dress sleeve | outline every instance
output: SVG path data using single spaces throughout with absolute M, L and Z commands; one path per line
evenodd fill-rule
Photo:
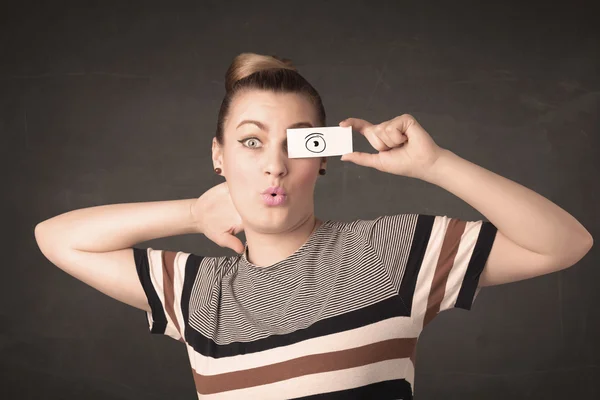
M 419 214 L 400 214 L 375 218 L 370 234 L 370 239 L 411 315 L 424 318 L 424 324 L 430 322 L 439 312 L 453 308 L 470 309 L 479 291 L 478 282 L 489 255 L 498 229 L 490 222 L 481 220 L 468 221 L 446 216 Z
M 188 319 L 190 291 L 198 270 L 198 256 L 189 253 L 164 250 L 157 250 L 150 248 L 139 248 L 133 247 L 133 251 L 137 273 L 152 311 L 146 313 L 150 333 L 166 335 L 181 342 L 185 342 L 185 326 Z

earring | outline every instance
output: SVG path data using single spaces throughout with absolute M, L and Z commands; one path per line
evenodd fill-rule
M 319 170 L 319 174 L 321 175 L 325 175 L 326 173 L 326 169 L 322 168 Z
M 217 168 L 219 167 L 215 168 L 214 167 L 214 171 L 215 173 L 220 175 L 222 171 L 221 168 Z

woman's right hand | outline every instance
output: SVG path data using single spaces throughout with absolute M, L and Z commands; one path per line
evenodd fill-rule
M 191 215 L 194 222 L 205 236 L 215 243 L 222 247 L 228 247 L 240 254 L 244 252 L 244 245 L 235 235 L 244 230 L 241 217 L 237 211 L 231 199 L 227 183 L 226 181 L 213 187 L 200 196 L 191 206 Z

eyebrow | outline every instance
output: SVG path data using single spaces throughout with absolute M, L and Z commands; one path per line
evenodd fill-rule
M 262 130 L 267 131 L 268 131 L 268 129 L 266 125 L 259 121 L 253 120 L 244 120 L 240 122 L 236 128 L 237 130 L 241 125 L 246 124 L 253 124 L 255 125 Z M 290 129 L 304 127 L 313 127 L 313 125 L 309 122 L 304 121 L 302 122 L 298 122 L 291 125 L 287 128 Z

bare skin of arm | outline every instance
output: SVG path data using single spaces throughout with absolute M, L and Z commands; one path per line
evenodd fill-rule
M 197 199 L 189 199 L 104 205 L 80 209 L 67 212 L 41 222 L 34 228 L 35 239 L 43 255 L 53 264 L 72 276 L 105 294 L 117 300 L 145 311 L 151 310 L 138 277 L 134 260 L 132 247 L 136 244 L 157 238 L 196 233 L 202 233 L 219 245 L 242 252 L 244 246 L 234 235 L 242 230 L 239 216 L 231 202 L 226 184 L 222 183 L 210 189 Z

